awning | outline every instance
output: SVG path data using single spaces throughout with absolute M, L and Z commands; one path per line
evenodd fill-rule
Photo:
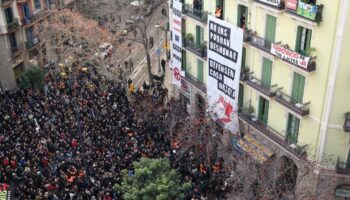
M 261 164 L 263 163 L 275 153 L 270 149 L 259 142 L 259 141 L 247 134 L 246 135 L 245 133 L 244 138 L 242 138 L 238 141 L 238 145 L 247 153 L 250 155 Z

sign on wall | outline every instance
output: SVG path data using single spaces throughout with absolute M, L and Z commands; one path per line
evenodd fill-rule
M 293 11 L 296 11 L 297 9 L 298 0 L 286 0 L 286 8 Z
M 271 49 L 271 53 L 281 59 L 287 62 L 294 64 L 303 68 L 307 69 L 310 58 L 302 55 L 298 53 L 288 49 L 278 44 L 273 43 Z
M 238 106 L 239 78 L 240 74 L 243 43 L 243 30 L 228 23 L 209 15 L 208 20 L 209 35 L 208 44 L 208 63 L 207 86 L 207 96 L 210 115 L 215 120 L 225 125 L 225 128 L 235 133 L 239 131 L 238 122 L 238 114 L 237 116 Z
M 183 74 L 182 70 L 181 72 L 182 65 L 181 67 L 182 61 L 182 20 L 181 16 L 182 12 L 182 3 L 177 0 L 173 1 L 172 23 L 172 30 L 173 36 L 171 45 L 172 51 L 172 63 L 171 65 L 173 70 L 172 71 L 172 82 L 173 84 L 178 86 L 179 88 L 181 85 L 181 77 Z

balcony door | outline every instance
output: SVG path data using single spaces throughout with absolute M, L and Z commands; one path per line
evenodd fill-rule
M 198 59 L 197 62 L 197 79 L 201 81 L 202 83 L 203 81 L 203 61 L 202 61 Z
M 31 27 L 27 29 L 26 30 L 27 41 L 32 41 L 34 37 L 33 32 L 33 28 Z
M 266 99 L 260 96 L 259 101 L 259 108 L 258 119 L 265 124 L 267 124 L 268 118 L 269 105 L 269 101 Z
M 240 83 L 239 86 L 239 91 L 238 100 L 238 104 L 239 108 L 242 108 L 243 106 L 244 90 L 244 88 L 243 84 Z
M 238 27 L 245 29 L 247 28 L 246 25 L 247 20 L 247 16 L 248 8 L 246 6 L 242 5 L 238 5 L 237 23 Z
M 215 16 L 220 19 L 224 19 L 224 0 L 216 0 Z
M 196 34 L 195 43 L 196 47 L 199 47 L 203 41 L 204 39 L 203 28 L 197 25 L 196 28 Z
M 182 50 L 182 62 L 181 66 L 183 71 L 186 71 L 187 65 L 186 50 Z
M 266 15 L 266 22 L 265 39 L 268 41 L 266 45 L 269 49 L 271 46 L 271 42 L 272 44 L 275 40 L 276 26 L 276 17 L 270 15 Z
M 262 82 L 264 87 L 270 87 L 271 83 L 272 66 L 272 61 L 264 57 L 263 58 L 262 75 Z
M 311 43 L 312 30 L 299 26 L 298 27 L 296 42 L 296 51 L 303 55 L 307 56 L 309 54 L 309 50 Z
M 196 12 L 198 12 L 199 10 L 199 12 L 203 10 L 203 9 L 202 5 L 203 6 L 202 0 L 193 0 L 193 7 Z
M 4 10 L 5 11 L 6 21 L 8 23 L 9 23 L 13 22 L 14 18 L 13 12 L 11 7 L 9 7 Z
M 293 85 L 292 90 L 292 98 L 294 102 L 292 103 L 301 103 L 303 102 L 303 98 L 305 83 L 305 77 L 295 72 L 294 73 Z
M 17 43 L 15 33 L 11 33 L 10 35 L 9 33 L 9 39 L 11 48 L 16 48 L 17 47 Z
M 288 115 L 287 128 L 286 138 L 291 142 L 295 144 L 297 143 L 299 130 L 300 123 L 300 119 L 289 113 Z

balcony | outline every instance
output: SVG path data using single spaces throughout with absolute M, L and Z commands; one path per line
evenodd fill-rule
M 208 13 L 207 11 L 203 11 L 195 8 L 192 6 L 194 5 L 186 4 L 184 8 L 186 8 L 182 11 L 185 12 L 183 13 L 190 17 L 198 21 L 203 23 L 207 23 Z
M 22 53 L 23 52 L 23 48 L 21 46 L 17 46 L 15 47 L 11 47 L 11 55 L 12 57 L 16 57 Z
M 254 0 L 254 2 L 261 4 L 265 6 L 267 6 L 273 8 L 277 10 L 281 10 L 285 8 L 284 0 L 277 1 L 261 0 Z
M 338 160 L 336 166 L 336 170 L 338 173 L 345 174 L 350 174 L 350 163 L 348 162 L 341 162 L 338 156 Z
M 37 45 L 39 42 L 38 37 L 32 37 L 34 38 L 30 39 L 26 42 L 26 48 L 30 50 L 37 46 Z
M 270 54 L 271 52 L 271 42 L 259 36 L 257 36 L 257 34 L 253 32 L 247 32 L 247 36 L 245 36 L 247 41 L 251 45 L 265 52 Z
M 298 68 L 307 72 L 310 72 L 315 71 L 316 67 L 316 58 L 318 57 L 309 57 L 301 54 L 290 49 L 289 49 L 288 45 L 282 45 L 279 43 L 272 43 L 270 53 L 271 51 L 271 54 L 277 57 L 283 61 L 288 63 Z
M 348 113 L 345 113 L 345 119 L 343 127 L 343 130 L 346 132 L 350 132 L 350 112 L 346 112 Z
M 253 88 L 260 92 L 269 97 L 272 97 L 276 95 L 277 88 L 277 84 L 272 85 L 264 83 L 264 82 L 257 78 L 251 75 L 250 74 L 247 83 L 249 85 Z
M 0 5 L 5 8 L 6 7 L 12 6 L 11 5 L 13 2 L 13 0 L 0 0 L 1 4 Z
M 49 12 L 46 10 L 41 10 L 30 16 L 25 16 L 22 20 L 22 24 L 26 27 L 32 26 L 35 23 L 43 19 L 49 15 Z
M 23 3 L 27 2 L 27 0 L 16 0 L 17 3 Z
M 289 0 L 286 0 L 286 4 L 287 4 L 286 8 L 286 12 L 292 15 L 292 16 L 296 16 L 298 18 L 306 20 L 314 23 L 319 24 L 322 20 L 323 5 L 318 5 L 308 4 L 300 1 L 300 0 L 297 2 Z
M 253 114 L 249 112 L 247 108 L 243 108 L 238 114 L 239 118 L 244 121 L 248 124 L 256 129 L 263 135 L 268 138 L 279 146 L 284 149 L 291 154 L 299 159 L 304 158 L 306 155 L 306 149 L 307 145 L 301 146 L 291 142 L 291 141 L 286 138 L 282 136 L 282 134 L 267 125 L 256 118 Z
M 305 103 L 297 101 L 290 96 L 282 92 L 280 91 L 282 90 L 278 90 L 276 96 L 276 101 L 288 108 L 297 114 L 303 117 L 304 116 L 309 115 L 309 106 L 310 102 Z
M 196 78 L 186 71 L 185 74 L 185 75 L 184 79 L 190 83 L 194 86 L 201 90 L 204 93 L 206 93 L 206 87 L 205 83 L 204 83 Z
M 7 32 L 10 33 L 15 32 L 19 27 L 19 22 L 17 18 L 13 19 L 13 21 L 7 24 Z
M 184 39 L 183 42 L 184 47 L 188 50 L 195 54 L 203 59 L 206 59 L 207 55 L 207 48 L 205 40 L 201 45 L 198 45 L 200 46 L 194 44 L 193 40 L 188 39 Z

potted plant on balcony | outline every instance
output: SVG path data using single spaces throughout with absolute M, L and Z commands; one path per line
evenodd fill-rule
M 187 46 L 187 44 L 192 44 L 194 39 L 193 35 L 191 33 L 187 33 L 185 36 L 185 44 L 183 45 Z
M 307 49 L 307 55 L 310 57 L 315 57 L 316 55 L 315 56 L 316 48 L 312 47 L 311 47 Z

